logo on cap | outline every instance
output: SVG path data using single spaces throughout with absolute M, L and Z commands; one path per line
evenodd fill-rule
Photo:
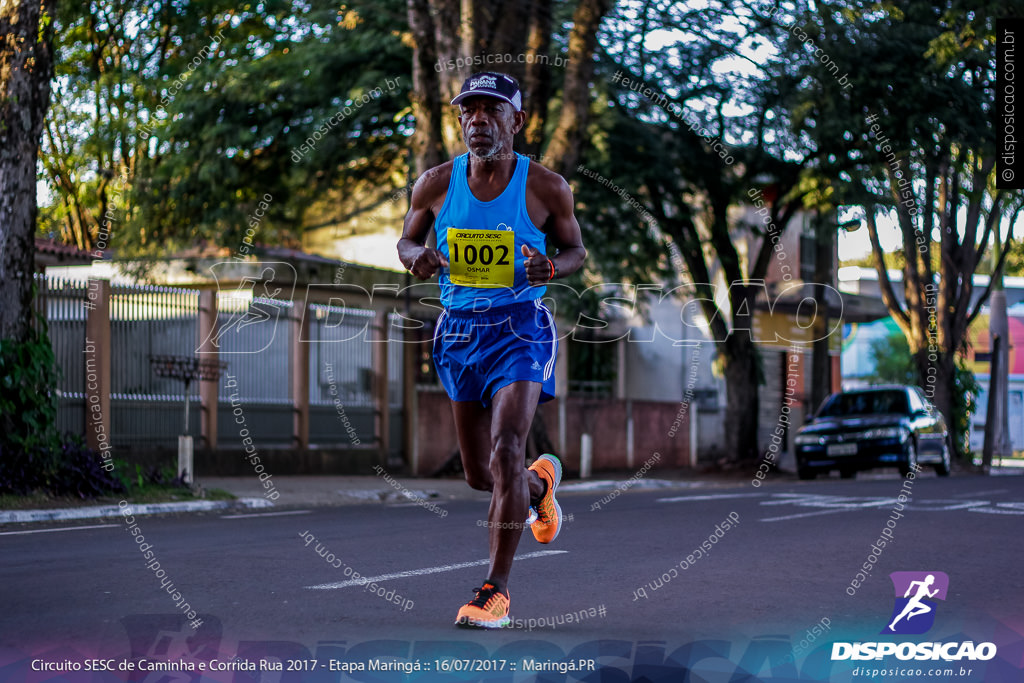
M 470 82 L 469 89 L 474 90 L 480 88 L 486 88 L 497 89 L 497 85 L 495 77 L 487 75 L 489 76 L 481 76 L 475 79 Z
M 451 100 L 451 104 L 456 105 L 468 97 L 476 95 L 495 97 L 510 103 L 517 112 L 522 110 L 522 96 L 516 81 L 507 75 L 487 72 L 470 75 L 463 84 L 460 94 Z

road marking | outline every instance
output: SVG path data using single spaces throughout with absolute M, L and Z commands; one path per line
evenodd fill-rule
M 938 499 L 934 500 L 922 500 L 915 503 L 908 503 L 906 506 L 907 510 L 916 511 L 943 511 L 967 509 L 990 504 L 988 501 L 966 501 L 962 502 L 945 499 Z
M 386 507 L 397 508 L 426 507 L 421 503 L 396 503 L 392 504 L 386 504 Z M 438 507 L 446 501 L 438 501 L 437 503 L 431 502 L 431 504 Z
M 309 510 L 299 510 L 297 511 L 287 511 L 264 513 L 238 514 L 230 515 L 222 515 L 221 519 L 236 519 L 247 518 L 268 517 L 307 514 L 312 512 Z
M 817 512 L 803 513 L 778 517 L 761 519 L 762 522 L 771 522 L 788 520 L 809 517 L 845 512 L 861 509 L 862 508 L 834 508 L 832 509 L 822 510 Z
M 374 582 L 380 582 L 393 579 L 428 575 L 490 564 L 490 559 L 413 570 L 382 575 L 374 577 L 362 577 L 358 579 L 312 586 L 307 586 L 306 589 L 326 590 L 365 585 Z M 564 550 L 544 550 L 514 556 L 515 561 L 569 553 Z
M 966 493 L 954 494 L 950 497 L 955 498 L 962 498 L 971 497 L 989 494 L 995 494 L 1006 493 L 1010 490 L 1006 489 L 992 489 L 994 490 L 979 491 Z
M 849 509 L 875 507 L 896 504 L 897 498 L 864 498 L 817 495 L 812 496 L 762 502 L 761 506 L 782 505 L 791 504 L 803 507 L 841 508 Z M 792 496 L 795 494 L 772 494 L 776 496 Z
M 1024 515 L 1024 503 L 1000 503 L 993 507 L 988 508 L 978 507 L 972 507 L 968 511 L 992 514 L 1001 514 Z
M 92 525 L 46 529 L 41 529 L 18 531 L 4 532 L 0 532 L 0 536 L 9 535 L 20 535 L 40 533 L 44 533 L 88 529 L 92 529 L 114 527 L 121 526 L 116 524 L 102 524 L 100 525 Z
M 822 501 L 831 497 L 820 494 L 778 493 L 780 494 L 772 494 L 774 498 L 777 498 L 781 500 L 765 501 L 760 504 L 767 506 L 770 505 L 776 505 L 797 504 L 811 502 Z
M 676 502 L 697 501 L 720 500 L 727 499 L 757 497 L 761 497 L 767 494 L 757 493 L 745 493 L 743 494 L 714 494 L 691 496 L 682 496 L 656 499 L 655 502 L 662 503 Z

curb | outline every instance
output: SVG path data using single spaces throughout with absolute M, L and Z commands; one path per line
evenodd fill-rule
M 91 507 L 35 510 L 20 510 L 0 512 L 0 524 L 23 522 L 62 521 L 122 516 L 122 508 L 117 505 Z M 263 498 L 242 498 L 237 500 L 225 501 L 191 501 L 176 503 L 157 503 L 133 505 L 128 506 L 134 515 L 148 515 L 187 512 L 198 512 L 236 508 L 251 509 L 274 507 L 273 503 Z

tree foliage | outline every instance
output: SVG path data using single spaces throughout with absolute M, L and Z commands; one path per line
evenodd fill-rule
M 806 144 L 789 130 L 788 110 L 797 86 L 786 58 L 763 48 L 767 42 L 780 41 L 781 31 L 767 15 L 751 10 L 746 3 L 725 0 L 697 8 L 671 2 L 617 6 L 600 39 L 604 48 L 600 65 L 599 106 L 590 130 L 591 143 L 582 160 L 589 173 L 577 183 L 593 264 L 604 276 L 627 282 L 660 282 L 667 278 L 686 284 L 684 295 L 696 299 L 718 345 L 718 360 L 727 384 L 726 452 L 739 460 L 757 456 L 758 386 L 762 378 L 758 349 L 752 335 L 759 281 L 765 279 L 779 240 L 808 193 L 800 184 L 800 171 L 807 159 Z M 770 225 L 744 223 L 737 213 L 758 189 L 767 190 L 762 201 Z M 671 37 L 667 45 L 650 46 L 648 35 Z
M 297 244 L 304 226 L 314 221 L 344 220 L 348 212 L 366 209 L 337 199 L 358 194 L 364 204 L 384 201 L 405 163 L 405 139 L 412 130 L 407 108 L 409 51 L 399 30 L 403 9 L 398 1 L 337 3 L 268 0 L 255 7 L 217 0 L 201 3 L 98 0 L 80 5 L 66 3 L 58 31 L 61 60 L 56 79 L 55 110 L 48 123 L 44 157 L 46 175 L 57 192 L 42 230 L 60 233 L 64 240 L 86 249 L 111 245 L 129 254 L 156 254 L 205 239 L 228 245 L 239 244 L 259 202 L 270 196 L 269 207 L 259 224 L 259 240 L 270 243 Z M 335 199 L 334 207 L 321 200 L 325 195 Z
M 956 355 L 963 345 L 967 329 L 987 298 L 988 289 L 975 296 L 972 276 L 994 240 L 1004 239 L 1000 221 L 1021 203 L 1021 194 L 995 188 L 995 136 L 990 113 L 995 74 L 994 27 L 997 3 L 984 8 L 973 2 L 956 1 L 938 4 L 919 0 L 893 0 L 877 3 L 842 0 L 815 4 L 800 14 L 797 21 L 808 39 L 790 38 L 794 51 L 802 49 L 803 101 L 793 112 L 802 132 L 813 141 L 819 161 L 807 178 L 832 189 L 831 205 L 856 207 L 867 224 L 883 299 L 905 336 L 921 376 L 937 376 L 935 402 L 951 422 L 956 391 Z M 896 222 L 903 240 L 902 292 L 898 296 L 885 268 L 877 227 L 883 218 Z M 839 85 L 833 66 L 849 74 L 849 87 Z M 810 39 L 816 52 L 805 49 Z

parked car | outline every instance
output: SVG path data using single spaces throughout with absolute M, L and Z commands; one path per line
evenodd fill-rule
M 902 385 L 884 385 L 836 393 L 828 398 L 809 422 L 799 429 L 795 438 L 795 452 L 799 478 L 812 479 L 818 474 L 838 469 L 842 477 L 851 478 L 859 471 L 877 467 L 896 466 L 905 477 L 916 464 L 933 466 L 940 476 L 949 475 L 951 455 L 950 439 L 944 418 L 918 387 Z

